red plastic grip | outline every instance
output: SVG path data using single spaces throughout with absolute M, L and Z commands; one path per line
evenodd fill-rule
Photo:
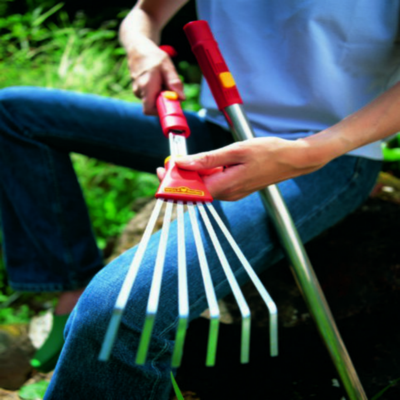
M 184 26 L 184 30 L 189 41 L 193 52 L 197 59 L 204 76 L 206 79 L 218 106 L 221 111 L 227 107 L 234 104 L 242 104 L 243 102 L 237 89 L 236 85 L 228 68 L 207 22 L 201 20 L 190 22 Z
M 182 110 L 178 96 L 175 92 L 168 91 L 164 91 L 159 94 L 156 103 L 160 121 L 164 135 L 168 137 L 169 133 L 180 134 L 186 138 L 190 135 L 190 130 L 185 116 Z
M 167 200 L 190 202 L 211 202 L 213 199 L 207 189 L 198 173 L 195 171 L 184 170 L 177 167 L 172 158 L 165 164 L 166 173 L 159 187 L 155 196 L 157 198 L 161 198 Z

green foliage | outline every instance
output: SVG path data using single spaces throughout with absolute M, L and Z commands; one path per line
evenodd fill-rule
M 18 393 L 22 400 L 34 400 L 41 399 L 43 398 L 49 384 L 49 382 L 47 381 L 40 381 L 38 382 L 24 386 L 20 389 Z
M 28 305 L 24 304 L 16 309 L 11 307 L 7 307 L 0 310 L 0 325 L 14 324 L 19 323 L 29 323 L 30 319 L 34 313 L 29 309 Z M 2 294 L 2 298 L 6 300 L 6 296 Z
M 106 163 L 77 154 L 73 154 L 72 159 L 87 202 L 98 244 L 101 249 L 105 246 L 107 238 L 118 235 L 120 233 L 127 221 L 133 217 L 134 213 L 131 207 L 133 199 L 140 197 L 150 197 L 154 195 L 158 182 L 155 175 L 140 173 L 136 171 Z
M 46 11 L 40 6 L 23 15 L 13 15 L 0 19 L 0 87 L 6 87 L 16 85 L 29 85 L 53 88 L 65 89 L 111 96 L 133 101 L 130 85 L 130 81 L 123 49 L 118 44 L 116 29 L 117 21 L 112 21 L 105 24 L 97 30 L 84 27 L 86 22 L 84 15 L 79 15 L 71 22 L 67 13 L 62 10 L 63 3 L 59 3 Z M 57 23 L 46 20 L 54 14 L 57 19 Z
M 390 381 L 389 385 L 387 386 L 375 395 L 373 397 L 371 400 L 377 400 L 381 398 L 382 398 L 383 394 L 393 386 L 400 382 L 400 378 L 397 378 L 397 379 Z
M 173 388 L 176 396 L 178 400 L 184 400 L 184 398 L 176 381 L 173 375 L 172 371 L 171 370 L 170 374 Z

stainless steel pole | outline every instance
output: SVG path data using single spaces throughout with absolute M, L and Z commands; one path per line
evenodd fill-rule
M 286 205 L 279 190 L 276 185 L 270 185 L 259 192 L 263 203 L 273 221 L 284 249 L 291 264 L 293 274 L 314 320 L 336 368 L 346 391 L 351 400 L 362 400 L 367 399 L 366 395 L 339 332 L 319 283 Z M 256 137 L 240 104 L 235 104 L 225 108 L 235 140 L 240 141 Z

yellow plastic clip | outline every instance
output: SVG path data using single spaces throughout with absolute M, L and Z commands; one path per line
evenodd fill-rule
M 231 88 L 235 86 L 236 84 L 234 79 L 232 75 L 228 70 L 227 72 L 223 72 L 219 74 L 219 78 L 221 83 L 223 87 L 227 88 Z
M 169 100 L 178 100 L 179 97 L 177 93 L 173 91 L 165 91 L 163 92 L 162 93 L 163 97 L 164 97 Z

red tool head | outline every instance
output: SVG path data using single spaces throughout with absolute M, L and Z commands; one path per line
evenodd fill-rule
M 161 198 L 166 200 L 170 200 L 188 202 L 210 202 L 213 200 L 198 172 L 185 170 L 178 168 L 171 157 L 168 161 L 168 158 L 165 165 L 166 170 L 166 174 L 159 187 L 155 196 L 157 198 Z

